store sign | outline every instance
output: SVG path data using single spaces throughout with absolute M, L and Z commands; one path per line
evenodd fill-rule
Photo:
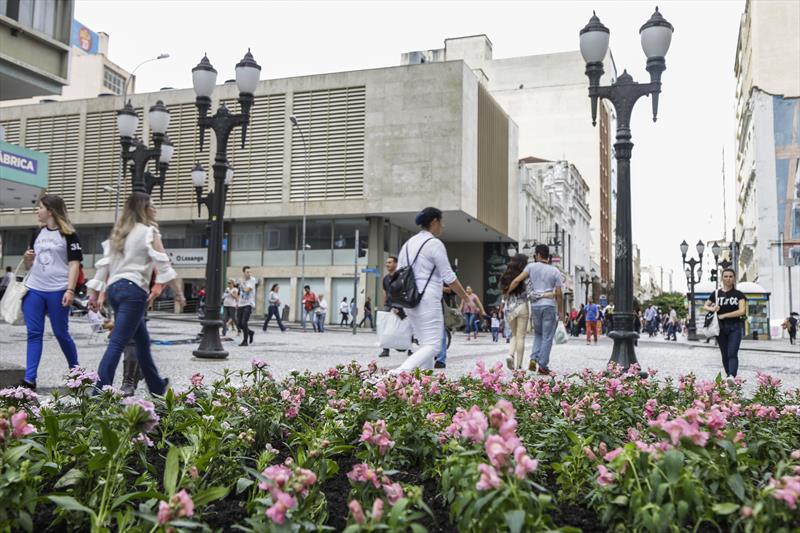
M 99 50 L 99 38 L 98 34 L 92 31 L 78 21 L 73 18 L 71 33 L 71 45 L 75 46 L 87 54 L 97 54 Z
M 0 140 L 0 208 L 23 208 L 35 206 L 38 195 L 48 186 L 48 154 L 32 150 L 6 142 Z
M 173 266 L 205 266 L 207 262 L 208 248 L 194 248 L 192 249 L 173 249 L 167 251 Z

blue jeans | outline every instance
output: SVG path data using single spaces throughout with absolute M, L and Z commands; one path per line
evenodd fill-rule
M 435 362 L 445 363 L 447 355 L 447 330 L 448 329 L 444 328 L 442 338 L 441 347 L 440 351 L 435 358 Z
M 493 342 L 497 342 L 499 337 L 499 328 L 497 327 L 492 327 L 491 330 L 492 338 Z
M 316 315 L 313 310 L 309 310 L 303 309 L 301 316 L 301 324 L 304 331 L 306 330 L 307 322 L 310 321 L 312 325 L 312 327 L 316 332 Z
M 534 335 L 533 350 L 531 356 L 541 367 L 549 368 L 550 353 L 557 325 L 556 307 L 548 305 L 546 306 L 532 306 L 531 311 L 532 311 L 531 318 L 533 322 L 533 329 Z
M 720 320 L 720 332 L 717 338 L 718 344 L 722 357 L 723 365 L 726 375 L 736 377 L 738 370 L 738 353 L 743 334 L 741 322 L 737 319 L 734 323 L 723 323 Z
M 78 358 L 76 346 L 68 331 L 69 312 L 71 308 L 60 305 L 65 291 L 44 292 L 29 288 L 23 300 L 22 306 L 27 332 L 27 355 L 25 380 L 32 384 L 36 381 L 38 368 L 43 348 L 44 321 L 45 315 L 49 315 L 52 329 L 70 368 L 78 366 Z
M 274 315 L 279 327 L 281 331 L 285 331 L 286 329 L 282 322 L 280 315 L 279 310 L 277 305 L 269 305 L 267 315 L 262 329 L 265 331 L 267 330 L 269 322 Z
M 464 314 L 465 320 L 465 331 L 468 336 L 473 332 L 477 333 L 477 325 L 475 322 L 475 314 L 468 312 Z
M 107 348 L 99 364 L 98 371 L 100 379 L 97 385 L 99 390 L 106 385 L 112 385 L 117 366 L 120 358 L 126 345 L 133 339 L 136 347 L 136 353 L 140 369 L 151 393 L 159 395 L 165 393 L 166 381 L 160 377 L 157 369 L 152 358 L 149 335 L 144 318 L 148 295 L 142 288 L 128 280 L 120 280 L 109 286 L 107 290 L 108 300 L 115 313 L 115 322 Z
M 325 315 L 320 313 L 316 313 L 314 316 L 314 320 L 315 330 L 318 332 L 324 332 Z

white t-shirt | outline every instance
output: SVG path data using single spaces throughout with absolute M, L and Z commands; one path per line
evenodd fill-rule
M 349 306 L 347 302 L 342 301 L 339 306 L 339 309 L 340 313 L 345 314 L 349 314 Z
M 42 227 L 33 244 L 33 248 L 36 253 L 34 262 L 25 284 L 27 288 L 45 292 L 53 292 L 66 290 L 68 284 L 69 262 L 74 260 L 82 261 L 82 253 L 76 233 L 65 237 L 59 230 L 52 230 L 46 227 Z
M 14 276 L 13 272 L 6 272 L 0 281 L 0 288 L 5 288 L 9 286 L 14 277 Z
M 234 288 L 226 288 L 224 293 L 223 304 L 224 307 L 237 307 L 238 295 L 239 292 L 237 288 L 233 287 Z
M 241 290 L 240 291 L 239 307 L 243 307 L 248 306 L 255 307 L 255 299 L 257 280 L 252 276 L 248 279 L 242 279 L 240 283 Z
M 280 304 L 280 299 L 278 293 L 274 291 L 270 291 L 268 301 L 269 305 L 274 305 L 279 306 Z
M 500 322 L 498 318 L 496 317 L 492 317 L 491 320 L 491 327 L 494 328 L 499 328 L 500 326 Z

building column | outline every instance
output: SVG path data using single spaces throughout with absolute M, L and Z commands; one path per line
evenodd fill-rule
M 378 280 L 382 280 L 384 250 L 385 246 L 384 241 L 384 219 L 381 217 L 369 217 L 369 240 L 367 258 L 367 266 L 376 269 L 379 275 L 367 274 L 364 294 L 364 301 L 367 295 L 371 297 L 373 304 L 373 311 L 378 308 L 378 304 L 383 302 L 379 291 L 382 287 Z

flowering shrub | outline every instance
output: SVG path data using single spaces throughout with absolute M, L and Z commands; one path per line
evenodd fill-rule
M 601 372 L 586 370 L 567 376 L 535 376 L 479 363 L 472 374 L 455 380 L 431 373 L 380 375 L 375 364 L 340 366 L 318 374 L 295 372 L 279 382 L 263 360 L 253 359 L 250 371 L 211 380 L 196 372 L 185 390 L 169 390 L 163 398 L 125 398 L 112 386 L 96 392 L 96 373 L 71 369 L 62 390 L 45 399 L 26 389 L 0 389 L 0 531 L 69 530 L 170 531 L 174 530 L 319 531 L 523 531 L 602 529 L 613 531 L 794 531 L 800 527 L 800 390 L 785 390 L 779 379 L 760 373 L 751 397 L 742 393 L 742 382 L 700 381 L 690 374 L 674 381 L 640 377 L 635 366 L 627 372 L 613 365 Z

